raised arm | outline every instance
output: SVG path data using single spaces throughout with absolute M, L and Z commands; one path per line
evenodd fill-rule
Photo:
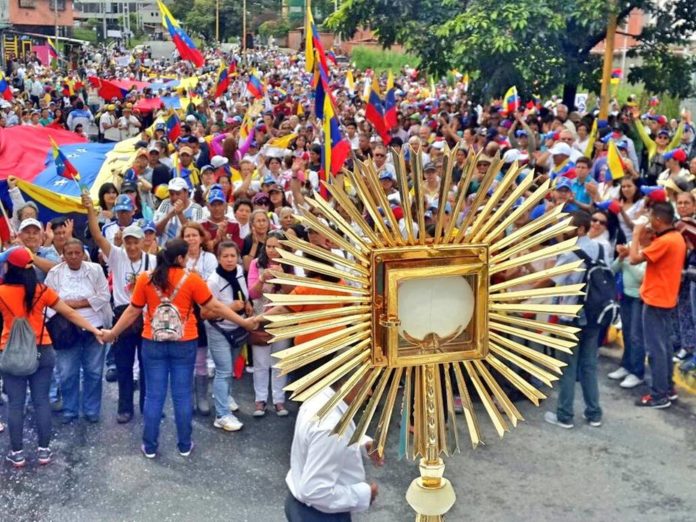
M 88 223 L 88 227 L 90 234 L 99 248 L 101 249 L 105 257 L 109 256 L 111 251 L 112 245 L 103 235 L 99 226 L 96 212 L 91 197 L 86 193 L 82 193 L 82 205 L 87 209 Z

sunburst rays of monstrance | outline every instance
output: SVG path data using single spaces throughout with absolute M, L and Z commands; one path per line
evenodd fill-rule
M 332 332 L 275 354 L 283 374 L 322 360 L 323 364 L 287 386 L 294 399 L 302 402 L 332 383 L 338 390 L 316 415 L 323 419 L 351 390 L 355 397 L 334 430 L 340 437 L 355 419 L 357 425 L 349 443 L 356 443 L 374 425 L 373 451 L 383 454 L 390 425 L 399 423 L 399 454 L 420 459 L 420 477 L 414 480 L 405 497 L 421 521 L 440 520 L 456 501 L 451 483 L 443 477 L 444 465 L 441 457 L 460 450 L 454 395 L 461 396 L 463 420 L 473 447 L 483 443 L 473 399 L 475 394 L 500 437 L 524 418 L 501 386 L 517 390 L 537 406 L 546 395 L 526 380 L 532 376 L 549 387 L 561 374 L 563 363 L 522 343 L 529 341 L 567 353 L 576 345 L 578 328 L 526 318 L 530 313 L 574 317 L 581 306 L 529 302 L 537 298 L 581 295 L 582 284 L 531 290 L 528 286 L 538 280 L 581 270 L 582 261 L 522 275 L 493 284 L 492 276 L 575 249 L 575 239 L 563 240 L 563 234 L 572 230 L 571 220 L 559 207 L 509 233 L 516 220 L 544 199 L 550 190 L 549 180 L 535 187 L 532 171 L 523 176 L 516 163 L 501 177 L 502 160 L 496 156 L 474 195 L 467 199 L 476 171 L 477 155 L 469 154 L 453 201 L 448 203 L 456 150 L 446 150 L 434 231 L 426 237 L 422 156 L 411 151 L 408 171 L 404 153 L 391 152 L 397 176 L 403 216 L 401 224 L 382 190 L 374 163 L 354 160 L 354 171 L 345 171 L 345 181 L 325 184 L 334 204 L 318 196 L 307 201 L 310 207 L 296 218 L 325 236 L 346 253 L 346 258 L 293 237 L 284 241 L 287 250 L 280 252 L 282 263 L 340 278 L 340 284 L 298 277 L 276 271 L 272 283 L 332 290 L 334 295 L 267 295 L 273 305 L 334 305 L 318 311 L 268 315 L 268 330 L 277 340 L 325 330 Z M 400 422 L 391 422 L 397 402 L 400 406 Z M 462 223 L 456 223 L 454 218 L 468 208 Z M 350 223 L 335 208 L 341 206 Z M 364 212 L 354 202 L 356 197 L 364 207 Z

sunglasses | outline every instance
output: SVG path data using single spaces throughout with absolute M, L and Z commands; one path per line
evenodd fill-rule
M 607 225 L 607 221 L 601 220 L 596 218 L 592 218 L 591 221 L 594 223 L 598 223 L 605 226 Z

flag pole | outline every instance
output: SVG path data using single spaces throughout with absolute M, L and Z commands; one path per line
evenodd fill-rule
M 17 232 L 15 230 L 11 220 L 9 218 L 5 208 L 4 203 L 3 204 L 0 200 L 0 209 L 2 210 L 2 214 L 4 218 L 7 222 L 12 236 L 15 237 L 17 236 Z
M 600 97 L 600 101 L 599 120 L 605 120 L 608 118 L 610 96 L 609 89 L 613 64 L 614 48 L 617 25 L 617 5 L 616 0 L 609 0 L 608 5 L 609 9 L 606 35 L 605 42 L 605 48 Z

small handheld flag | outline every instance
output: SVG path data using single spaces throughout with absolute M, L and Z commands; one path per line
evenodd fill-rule
M 247 93 L 251 95 L 255 99 L 262 98 L 264 94 L 264 87 L 258 77 L 251 73 L 247 85 Z
M 3 72 L 0 71 L 0 96 L 4 99 L 8 101 L 13 99 L 12 91 L 9 83 L 6 79 Z
M 47 43 L 49 50 L 49 54 L 51 58 L 56 58 L 56 60 L 59 56 L 57 49 L 54 43 L 51 38 L 47 38 Z
M 505 109 L 508 114 L 513 114 L 520 106 L 520 98 L 517 91 L 516 86 L 511 86 L 505 94 L 504 99 L 504 103 Z
M 614 141 L 609 141 L 608 147 L 607 162 L 607 166 L 611 176 L 611 180 L 615 180 L 623 178 L 625 174 L 624 171 L 624 167 L 619 153 L 616 145 Z
M 181 134 L 181 124 L 176 112 L 172 111 L 165 121 L 167 137 L 171 142 L 175 142 Z
M 196 47 L 194 43 L 191 39 L 161 0 L 156 0 L 161 13 L 163 26 L 167 29 L 174 44 L 182 59 L 191 61 L 197 67 L 201 67 L 205 64 L 205 60 L 202 54 Z
M 88 189 L 84 184 L 80 182 L 80 176 L 79 172 L 60 149 L 54 139 L 51 136 L 50 140 L 52 145 L 52 154 L 56 169 L 56 173 L 58 176 L 73 180 L 77 185 L 81 193 Z
M 223 62 L 220 66 L 217 76 L 216 87 L 215 86 L 214 98 L 218 98 L 222 96 L 227 90 L 229 86 L 230 82 L 230 70 Z

